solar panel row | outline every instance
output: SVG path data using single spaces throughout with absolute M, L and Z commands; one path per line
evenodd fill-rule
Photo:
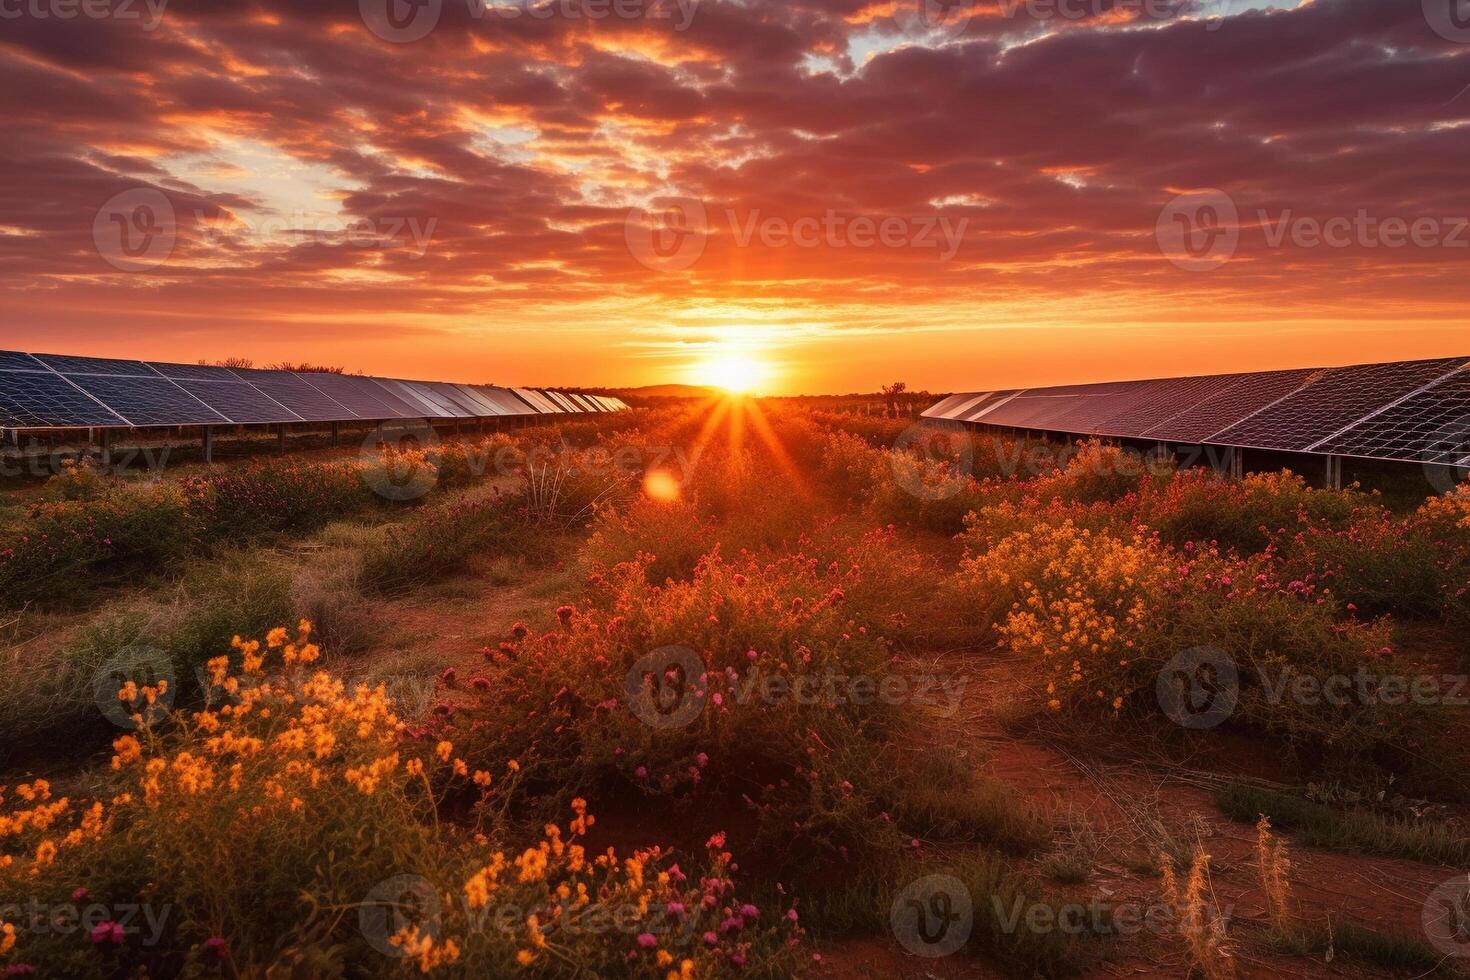
M 490 386 L 319 373 L 310 373 L 0 351 L 0 429 L 247 424 L 407 419 L 482 419 L 558 414 L 615 412 L 629 409 L 620 399 L 536 389 L 507 389 Z
M 1320 369 L 1302 369 L 970 393 L 951 395 L 922 413 L 927 418 L 1063 433 L 1338 455 L 1398 461 L 1470 465 L 1470 359 L 1458 357 Z

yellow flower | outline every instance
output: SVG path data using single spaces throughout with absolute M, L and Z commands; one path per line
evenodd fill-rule
M 454 746 L 450 741 L 440 741 L 437 745 L 435 751 L 441 761 L 447 762 L 452 754 Z

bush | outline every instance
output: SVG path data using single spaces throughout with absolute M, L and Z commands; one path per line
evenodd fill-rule
M 594 856 L 581 840 L 594 821 L 580 799 L 565 830 L 553 825 L 519 847 L 493 819 L 472 839 L 470 828 L 446 823 L 439 799 L 446 793 L 466 795 L 477 811 L 496 814 L 514 770 L 470 773 L 449 742 L 433 746 L 407 739 L 382 687 L 349 691 L 328 673 L 310 673 L 317 654 L 304 622 L 297 638 L 273 629 L 266 649 L 251 641 L 209 663 L 212 702 L 202 711 L 170 713 L 115 741 L 112 768 L 94 801 L 55 797 L 46 779 L 20 784 L 0 802 L 0 887 L 9 898 L 53 909 L 85 907 L 92 917 L 90 935 L 8 922 L 2 954 L 49 977 L 268 975 L 352 976 L 430 973 L 469 977 L 536 971 L 537 975 L 635 977 L 669 969 L 678 975 L 782 977 L 799 970 L 795 910 L 756 907 L 739 898 L 729 873 L 734 864 L 721 836 L 710 840 L 709 856 L 683 872 L 664 848 L 641 849 L 622 861 L 612 849 Z M 154 687 L 119 692 L 140 707 L 166 693 Z M 139 907 L 150 914 L 133 922 L 125 910 Z M 598 910 L 605 913 L 603 926 L 588 925 Z
M 701 563 L 691 581 L 652 585 L 641 562 L 621 566 L 596 585 L 585 608 L 561 610 L 562 628 L 542 636 L 522 635 L 502 645 L 486 668 L 484 691 L 452 722 L 468 741 L 470 758 L 486 769 L 516 757 L 537 786 L 550 793 L 588 792 L 680 797 L 723 813 L 731 803 L 748 811 L 758 846 L 803 870 L 873 850 L 896 851 L 906 841 L 893 819 L 915 769 L 899 734 L 926 714 L 923 705 L 875 694 L 906 683 L 893 667 L 887 645 L 847 607 L 846 590 L 860 570 L 845 562 L 825 566 L 797 555 L 763 562 L 751 557 L 728 561 L 712 554 Z M 667 681 L 694 714 L 679 724 L 661 724 L 655 714 L 649 672 Z M 860 679 L 866 694 L 851 695 L 851 679 Z
M 165 566 L 187 554 L 195 542 L 199 526 L 184 494 L 166 483 L 117 485 L 99 498 L 45 502 L 32 505 L 22 527 L 11 531 L 0 543 L 0 595 L 6 605 L 14 606 L 29 600 L 75 591 L 83 574 L 108 577 Z

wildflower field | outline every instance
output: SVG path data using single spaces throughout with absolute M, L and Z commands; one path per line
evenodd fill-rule
M 0 977 L 603 977 L 1461 976 L 1470 971 L 1470 684 L 1470 491 L 1391 501 L 1369 491 L 1323 491 L 1284 471 L 1233 479 L 1101 443 L 1069 445 L 935 429 L 871 403 L 689 402 L 418 447 L 283 456 L 134 477 L 77 468 L 5 491 L 0 531 Z

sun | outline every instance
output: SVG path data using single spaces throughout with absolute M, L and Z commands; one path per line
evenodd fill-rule
M 743 355 L 724 355 L 701 362 L 696 367 L 696 373 L 699 383 L 719 388 L 728 393 L 741 395 L 753 393 L 767 379 L 767 369 L 759 360 Z

